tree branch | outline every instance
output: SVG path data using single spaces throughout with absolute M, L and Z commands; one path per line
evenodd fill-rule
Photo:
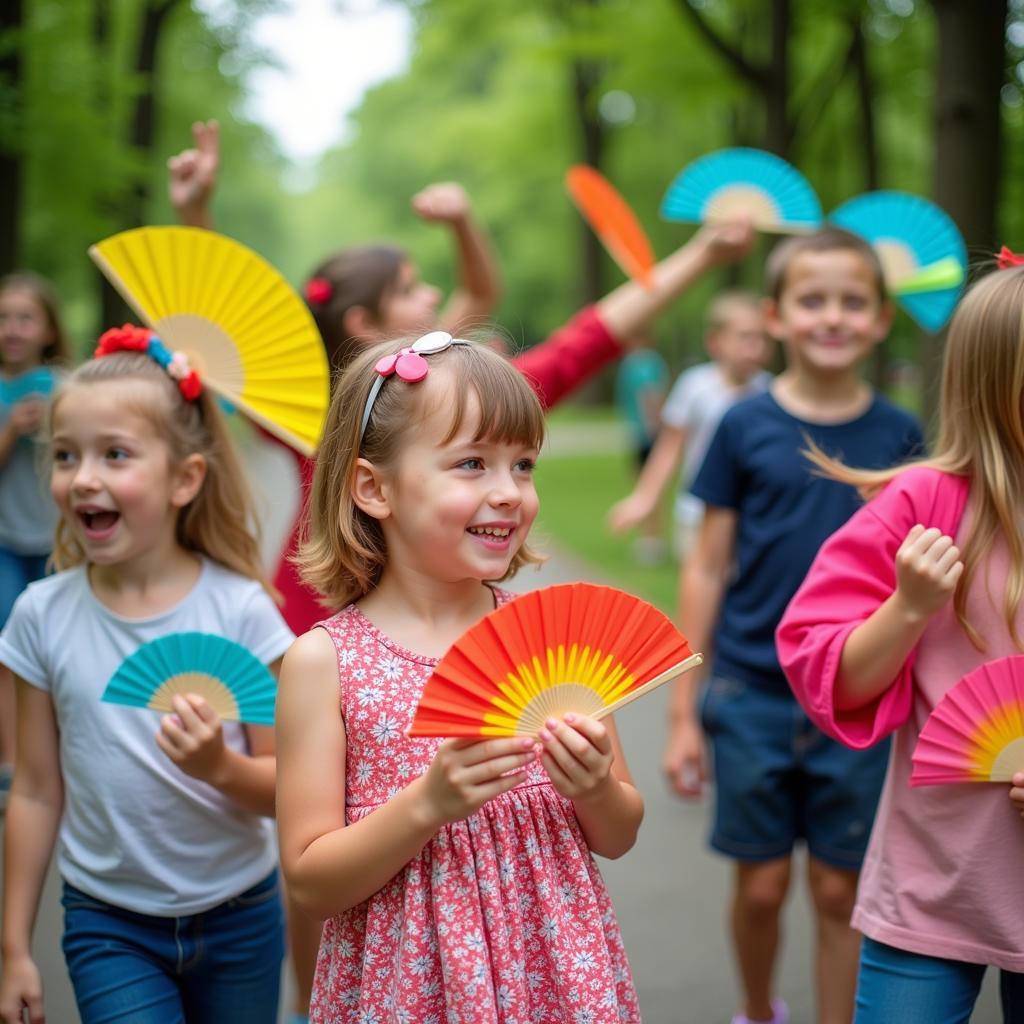
M 754 63 L 746 58 L 736 46 L 732 45 L 714 29 L 703 15 L 687 0 L 677 0 L 677 6 L 688 14 L 696 28 L 713 49 L 743 78 L 754 84 L 763 86 L 767 84 L 769 69 L 766 65 Z

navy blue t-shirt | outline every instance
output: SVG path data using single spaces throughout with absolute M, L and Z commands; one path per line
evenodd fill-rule
M 853 515 L 862 502 L 853 487 L 817 476 L 811 463 L 801 453 L 810 439 L 827 454 L 854 468 L 885 468 L 922 454 L 925 443 L 915 417 L 877 395 L 864 414 L 848 422 L 827 425 L 803 421 L 784 410 L 769 392 L 739 402 L 725 413 L 690 490 L 708 504 L 737 511 L 736 574 L 726 593 L 715 634 L 715 672 L 763 688 L 789 691 L 777 659 L 773 635 L 786 607 L 803 580 L 821 544 Z

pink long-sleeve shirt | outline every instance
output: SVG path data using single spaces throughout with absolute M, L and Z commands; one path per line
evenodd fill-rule
M 911 758 L 919 734 L 932 709 L 955 682 L 985 662 L 1020 653 L 1012 642 L 1002 608 L 1009 558 L 1005 544 L 999 541 L 975 576 L 967 596 L 966 616 L 986 639 L 986 651 L 977 651 L 957 621 L 951 603 L 935 615 L 890 687 L 875 702 L 854 711 L 836 710 L 833 697 L 840 656 L 847 637 L 885 601 L 895 589 L 895 553 L 914 524 L 938 527 L 962 544 L 970 528 L 970 513 L 965 511 L 969 480 L 919 466 L 905 471 L 826 542 L 777 628 L 779 659 L 796 695 L 815 724 L 848 746 L 863 748 L 894 731 L 889 769 L 862 871 L 853 925 L 874 940 L 916 953 L 1024 971 L 1024 899 L 1020 876 L 1024 868 L 1024 825 L 1008 798 L 1007 785 L 982 783 L 910 788 Z M 1017 619 L 1017 630 L 1024 633 L 1024 612 Z

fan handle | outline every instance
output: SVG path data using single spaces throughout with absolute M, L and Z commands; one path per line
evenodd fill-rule
M 643 696 L 669 681 L 702 664 L 704 659 L 702 654 L 697 653 L 668 669 L 645 684 L 631 691 L 616 701 L 595 713 L 592 717 L 599 720 L 609 716 L 620 708 Z

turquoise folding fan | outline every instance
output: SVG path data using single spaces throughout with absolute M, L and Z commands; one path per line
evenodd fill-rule
M 917 195 L 894 191 L 875 191 L 858 196 L 840 205 L 829 217 L 830 221 L 865 238 L 878 251 L 889 290 L 901 307 L 925 329 L 934 332 L 940 330 L 952 314 L 963 289 L 968 265 L 965 243 L 953 220 L 936 204 Z
M 757 229 L 770 232 L 795 233 L 815 230 L 822 224 L 822 209 L 816 194 L 804 176 L 785 160 L 765 151 L 741 147 L 721 150 L 702 157 L 689 164 L 669 186 L 661 205 L 661 216 L 668 221 L 711 223 L 729 222 L 741 217 L 749 218 Z
M 51 395 L 55 386 L 55 378 L 52 370 L 47 367 L 39 367 L 10 378 L 0 378 L 0 404 L 10 406 L 30 396 L 45 398 Z
M 241 645 L 215 635 L 193 632 L 184 632 L 167 635 L 143 645 L 123 662 L 111 678 L 102 696 L 104 701 L 167 712 L 173 711 L 171 700 L 177 694 L 194 693 L 204 698 L 223 719 L 259 725 L 273 725 L 277 683 L 265 665 Z

